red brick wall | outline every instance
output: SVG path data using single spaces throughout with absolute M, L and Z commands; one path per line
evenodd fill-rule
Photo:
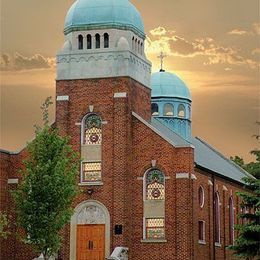
M 229 245 L 229 236 L 230 238 L 229 229 L 229 199 L 232 194 L 233 197 L 234 204 L 235 210 L 235 224 L 239 223 L 238 222 L 238 218 L 236 216 L 239 212 L 240 207 L 239 204 L 239 199 L 235 192 L 242 191 L 243 186 L 223 179 L 219 177 L 215 177 L 215 181 L 212 176 L 212 175 L 203 171 L 197 169 L 195 174 L 198 179 L 193 181 L 194 191 L 194 204 L 194 249 L 195 259 L 214 259 L 214 249 L 215 251 L 215 259 L 235 259 L 232 255 L 232 251 L 225 248 Z M 209 184 L 209 180 L 212 184 L 215 183 L 215 191 L 219 192 L 220 204 L 220 232 L 221 246 L 214 246 L 214 236 L 213 203 L 213 186 Z M 198 243 L 198 220 L 205 220 L 205 226 L 206 244 L 204 245 Z M 198 190 L 200 185 L 204 188 L 205 196 L 205 200 L 203 208 L 200 208 L 198 198 Z M 235 234 L 236 237 L 236 231 Z

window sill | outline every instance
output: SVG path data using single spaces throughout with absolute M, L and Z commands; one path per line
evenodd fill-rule
M 165 243 L 168 241 L 165 239 L 142 239 L 141 242 L 144 243 Z
M 204 240 L 199 240 L 198 243 L 202 245 L 206 245 L 206 241 Z
M 215 246 L 217 247 L 221 247 L 221 244 L 217 242 L 215 242 Z
M 101 182 L 87 182 L 85 183 L 80 183 L 77 185 L 82 186 L 101 186 L 105 183 Z

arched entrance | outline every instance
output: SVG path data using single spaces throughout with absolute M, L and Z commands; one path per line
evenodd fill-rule
M 86 259 L 90 260 L 95 259 L 103 259 L 109 256 L 110 252 L 110 218 L 109 213 L 106 207 L 101 203 L 97 201 L 93 200 L 89 200 L 81 203 L 76 207 L 73 215 L 71 219 L 70 232 L 70 260 L 82 260 Z

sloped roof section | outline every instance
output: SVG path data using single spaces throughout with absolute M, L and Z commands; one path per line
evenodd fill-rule
M 137 114 L 134 112 L 132 112 L 132 115 L 157 134 L 165 140 L 170 144 L 175 147 L 179 148 L 180 147 L 190 147 L 195 148 L 190 143 L 185 140 L 180 136 L 171 130 L 156 119 L 154 118 L 151 119 L 151 122 L 149 122 L 145 120 Z
M 251 176 L 250 174 L 245 171 L 240 167 L 230 160 L 225 157 L 204 141 L 197 137 L 193 137 L 192 142 L 195 147 L 195 162 L 197 165 L 223 176 L 241 183 L 245 182 L 241 179 L 246 176 Z

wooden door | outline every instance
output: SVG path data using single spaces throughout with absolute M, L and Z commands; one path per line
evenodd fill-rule
M 105 258 L 105 225 L 77 225 L 77 260 L 104 260 Z

